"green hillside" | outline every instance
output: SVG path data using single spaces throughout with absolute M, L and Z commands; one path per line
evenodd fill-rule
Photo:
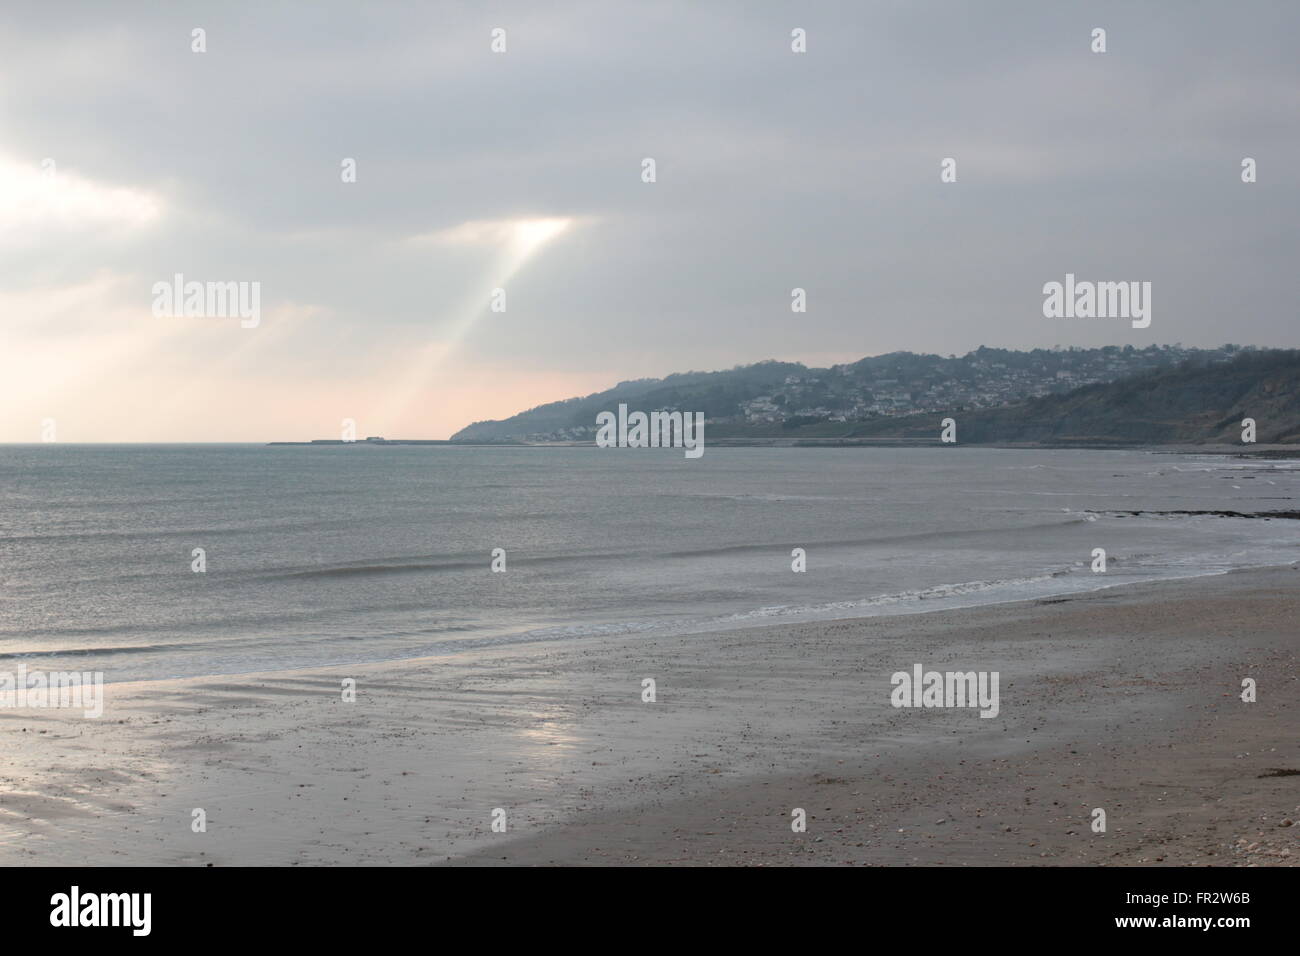
M 675 410 L 705 413 L 710 438 L 763 439 L 936 438 L 942 417 L 957 419 L 960 443 L 1147 443 L 1239 441 L 1242 418 L 1256 419 L 1259 443 L 1300 441 L 1300 352 L 1229 347 L 1203 350 L 1168 346 L 1024 351 L 981 348 L 961 357 L 892 353 L 822 370 L 776 360 L 717 372 L 690 372 L 622 383 L 604 392 L 543 405 L 500 421 L 476 422 L 454 435 L 453 440 L 591 441 L 597 414 L 625 403 L 634 411 Z

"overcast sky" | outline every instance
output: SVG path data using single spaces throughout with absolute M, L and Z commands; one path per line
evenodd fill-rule
M 1298 344 L 1296 298 L 1300 83 L 1300 4 L 723 2 L 323 3 L 5 3 L 0 14 L 0 441 L 40 441 L 43 420 L 54 419 L 59 441 L 253 441 L 337 436 L 346 417 L 364 434 L 443 438 L 466 424 L 636 378 L 778 358 L 822 365 L 900 349 L 958 354 L 979 346 Z M 1042 285 L 1070 272 L 1082 279 L 1151 281 L 1153 322 L 1044 318 Z M 261 321 L 153 315 L 153 284 L 179 273 L 187 280 L 260 282 Z M 1241 182 L 1242 158 L 1258 161 L 1258 183 Z M 807 289 L 807 313 L 791 313 L 792 288 Z M 957 183 L 939 182 L 944 157 L 957 160 Z M 807 53 L 791 52 L 792 29 L 806 29 Z M 1093 28 L 1105 28 L 1107 53 L 1091 52 Z M 191 52 L 193 29 L 206 30 L 206 53 Z M 506 53 L 492 52 L 492 29 L 506 30 Z M 342 182 L 343 159 L 356 159 L 357 182 Z M 657 182 L 642 182 L 643 158 L 655 159 Z M 496 287 L 506 289 L 506 311 L 488 308 Z

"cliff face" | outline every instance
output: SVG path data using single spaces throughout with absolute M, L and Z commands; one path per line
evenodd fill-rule
M 1064 395 L 1045 397 L 1001 408 L 948 413 L 958 421 L 958 438 L 961 443 L 1016 442 L 1081 443 L 1116 442 L 1147 443 L 1213 442 L 1240 443 L 1243 418 L 1255 419 L 1259 443 L 1300 442 L 1300 351 L 1248 353 L 1226 363 L 1161 371 L 1104 385 L 1087 386 Z M 881 437 L 934 437 L 944 415 L 930 414 L 860 424 L 852 430 L 855 435 Z

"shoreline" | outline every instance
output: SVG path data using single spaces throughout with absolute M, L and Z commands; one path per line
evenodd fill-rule
M 12 735 L 0 771 L 0 859 L 7 863 L 234 864 L 744 863 L 748 864 L 1293 863 L 1296 829 L 1274 825 L 1297 816 L 1296 777 L 1258 778 L 1260 772 L 1297 767 L 1296 661 L 1299 570 L 1292 565 L 1153 583 L 1123 584 L 1063 597 L 913 614 L 759 626 L 702 634 L 568 639 L 363 665 L 107 685 L 105 717 L 88 721 L 67 711 L 0 710 L 0 734 Z M 988 721 L 968 711 L 891 709 L 889 674 L 913 664 L 1001 672 L 1001 713 Z M 1235 702 L 1235 685 L 1244 672 L 1258 676 L 1259 703 Z M 1089 839 L 1087 811 L 1110 805 L 1110 832 Z M 790 832 L 789 810 L 808 808 L 808 833 Z M 339 699 L 343 677 L 357 680 L 356 703 Z M 643 678 L 656 678 L 658 701 L 641 702 Z M 492 833 L 491 813 L 506 809 L 508 832 Z M 195 808 L 207 813 L 207 833 L 190 831 Z
M 1200 570 L 1174 576 L 1108 583 L 1071 590 L 1052 590 L 1031 596 L 1009 595 L 982 602 L 923 607 L 906 603 L 944 600 L 925 596 L 926 592 L 966 588 L 976 585 L 994 586 L 1002 582 L 961 582 L 939 585 L 916 592 L 880 595 L 865 599 L 808 606 L 780 606 L 673 625 L 640 628 L 624 622 L 588 625 L 599 629 L 582 633 L 554 633 L 556 626 L 526 626 L 521 630 L 442 642 L 440 652 L 345 662 L 332 661 L 281 668 L 257 668 L 188 675 L 103 681 L 105 686 L 128 686 L 239 678 L 268 678 L 333 670 L 352 670 L 442 660 L 446 657 L 490 650 L 569 642 L 634 640 L 646 636 L 685 638 L 772 627 L 788 627 L 890 618 L 901 618 L 1053 601 L 1100 592 L 1287 568 L 1293 565 L 1261 564 L 1226 569 Z M 1258 519 L 1300 520 L 1300 513 L 1233 514 L 1196 511 L 1200 514 Z M 875 613 L 845 613 L 854 606 L 892 609 Z M 8 656 L 20 666 L 42 658 L 16 654 Z M 1049 579 L 1070 580 L 1068 573 L 1057 573 Z M 1081 575 L 1077 580 L 1104 580 Z M 1150 512 L 1129 512 L 1121 514 L 1144 515 Z M 773 611 L 769 616 L 758 611 Z
M 706 446 L 717 448 L 969 448 L 1025 450 L 1145 451 L 1157 454 L 1205 454 L 1254 458 L 1275 457 L 1282 460 L 1300 457 L 1300 447 L 1293 443 L 1231 444 L 1208 442 L 1201 444 L 1182 442 L 1157 443 L 1096 439 L 1050 442 L 945 442 L 935 438 L 913 438 L 742 436 L 721 435 L 709 439 Z M 265 442 L 231 443 L 267 447 L 324 447 L 347 446 L 374 447 L 392 446 L 550 448 L 596 448 L 596 441 L 581 439 L 545 441 L 522 438 L 489 439 L 400 439 L 369 438 L 346 441 L 339 439 L 280 440 Z

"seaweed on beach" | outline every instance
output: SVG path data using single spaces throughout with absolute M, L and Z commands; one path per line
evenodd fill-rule
M 1292 511 L 1282 510 L 1278 511 L 1242 512 L 1230 510 L 1212 510 L 1127 510 L 1113 511 L 1107 513 L 1123 516 L 1157 516 L 1166 515 L 1189 516 L 1209 516 L 1257 519 L 1269 519 L 1274 518 L 1296 520 L 1300 520 L 1300 511 Z

